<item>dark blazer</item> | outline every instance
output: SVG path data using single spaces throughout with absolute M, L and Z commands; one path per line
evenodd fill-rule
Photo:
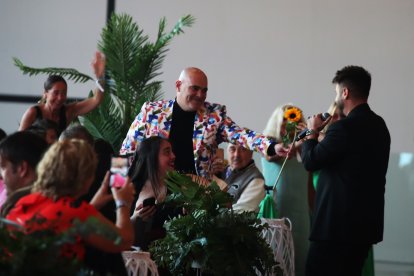
M 366 244 L 373 244 L 383 240 L 384 200 L 385 187 L 390 148 L 390 135 L 384 120 L 373 112 L 367 104 L 361 104 L 352 110 L 347 117 L 332 124 L 329 128 L 324 139 L 319 143 L 313 139 L 306 140 L 302 146 L 302 157 L 305 168 L 310 171 L 321 170 L 316 192 L 316 197 L 310 241 L 327 241 Z

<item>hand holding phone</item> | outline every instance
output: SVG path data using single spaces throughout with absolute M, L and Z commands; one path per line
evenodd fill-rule
M 155 197 L 149 197 L 151 198 L 147 198 L 143 200 L 143 207 L 152 206 L 156 205 L 155 204 Z
M 110 187 L 120 188 L 124 186 L 125 185 L 125 181 L 128 171 L 128 158 L 125 156 L 113 156 L 111 160 L 111 166 L 110 173 L 111 171 L 110 182 Z

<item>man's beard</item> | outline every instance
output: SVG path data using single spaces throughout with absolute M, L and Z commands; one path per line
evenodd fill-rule
M 344 114 L 344 103 L 343 99 L 338 99 L 340 100 L 336 101 L 336 105 L 338 110 L 340 111 L 340 114 Z

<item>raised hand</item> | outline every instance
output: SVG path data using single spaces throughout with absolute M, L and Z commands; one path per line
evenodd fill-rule
M 106 62 L 104 54 L 98 51 L 95 54 L 94 58 L 91 63 L 92 68 L 97 79 L 100 79 L 104 77 L 105 72 L 105 68 Z

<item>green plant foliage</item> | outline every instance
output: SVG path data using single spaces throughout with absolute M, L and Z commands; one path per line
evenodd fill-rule
M 63 276 L 82 275 L 98 275 L 93 271 L 84 266 L 82 262 L 77 259 L 62 257 L 60 253 L 63 244 L 68 244 L 75 243 L 78 237 L 86 237 L 92 233 L 101 235 L 113 240 L 116 243 L 120 242 L 119 237 L 113 230 L 103 225 L 95 218 L 91 218 L 83 222 L 75 219 L 73 227 L 63 233 L 57 234 L 53 232 L 52 227 L 46 229 L 27 232 L 23 231 L 10 223 L 10 221 L 0 218 L 0 275 L 8 275 L 12 276 L 23 275 L 59 275 Z M 35 219 L 30 223 L 37 224 L 41 224 L 45 221 Z
M 18 67 L 23 73 L 24 75 L 35 76 L 41 74 L 52 75 L 50 74 L 59 75 L 66 78 L 66 79 L 74 81 L 75 83 L 80 82 L 80 83 L 84 83 L 90 80 L 93 80 L 93 78 L 76 70 L 77 69 L 67 68 L 58 68 L 54 67 L 40 68 L 36 68 L 25 66 L 18 58 L 14 57 L 13 59 L 14 63 L 14 65 Z
M 150 42 L 148 36 L 143 34 L 143 30 L 135 23 L 130 15 L 124 14 L 113 14 L 107 26 L 102 29 L 101 39 L 98 43 L 98 49 L 106 55 L 106 72 L 105 97 L 99 107 L 84 116 L 79 117 L 80 123 L 86 127 L 95 138 L 102 138 L 111 143 L 115 151 L 118 151 L 131 123 L 139 112 L 144 102 L 159 100 L 161 96 L 161 81 L 155 79 L 161 74 L 160 70 L 168 49 L 167 48 L 173 37 L 184 32 L 182 28 L 192 26 L 195 20 L 191 15 L 182 16 L 170 32 L 165 32 L 166 21 L 163 17 L 159 23 L 157 38 L 155 42 Z M 41 74 L 58 74 L 76 82 L 85 82 L 94 78 L 81 73 L 74 69 L 64 68 L 34 68 L 25 66 L 20 60 L 14 58 L 15 65 L 20 68 L 23 73 L 31 76 Z
M 275 264 L 272 251 L 266 241 L 260 236 L 264 227 L 256 217 L 255 212 L 234 213 L 229 207 L 232 201 L 230 195 L 220 190 L 218 186 L 213 182 L 208 187 L 204 187 L 193 181 L 190 177 L 173 172 L 167 174 L 166 182 L 171 194 L 166 201 L 173 202 L 179 206 L 183 206 L 188 215 L 175 218 L 165 223 L 167 234 L 166 238 L 154 242 L 150 248 L 152 255 L 158 264 L 169 269 L 175 275 L 185 275 L 194 271 L 197 267 L 208 275 L 257 275 L 256 269 L 263 274 L 270 271 Z

